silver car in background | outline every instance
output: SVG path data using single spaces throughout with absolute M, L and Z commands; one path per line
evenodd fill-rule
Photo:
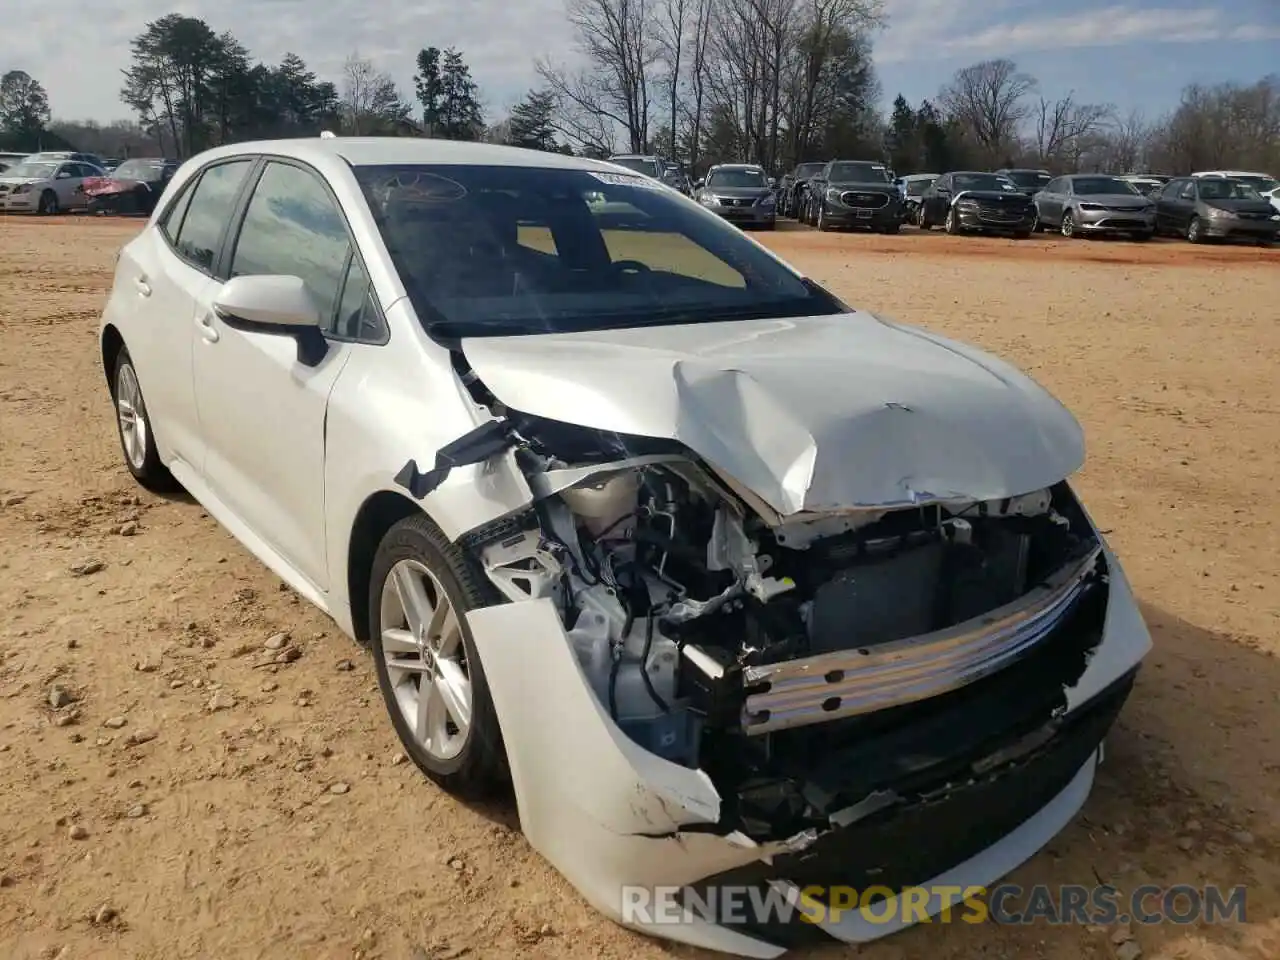
M 1066 238 L 1089 234 L 1117 234 L 1144 241 L 1153 237 L 1155 229 L 1155 204 L 1137 190 L 1131 182 L 1116 176 L 1092 174 L 1077 174 L 1059 177 L 1050 181 L 1034 198 L 1037 212 L 1037 229 L 1056 228 Z

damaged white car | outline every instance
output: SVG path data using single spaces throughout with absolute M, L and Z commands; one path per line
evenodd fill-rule
M 681 922 L 647 925 L 625 903 L 637 887 L 703 892 L 728 883 L 794 902 L 806 888 L 989 884 L 1036 852 L 1085 802 L 1105 738 L 1151 642 L 1123 573 L 1066 480 L 1083 463 L 1083 436 L 1073 416 L 1028 378 L 985 353 L 849 308 L 711 212 L 647 179 L 605 163 L 499 147 L 428 140 L 331 138 L 233 145 L 187 161 L 142 233 L 122 250 L 100 338 L 127 467 L 147 487 L 179 482 L 270 568 L 371 650 L 392 723 L 413 760 L 444 789 L 469 796 L 511 784 L 526 837 L 600 911 L 656 935 L 745 956 L 772 957 L 808 939 L 867 941 L 901 927 L 849 912 L 813 924 L 691 910 Z

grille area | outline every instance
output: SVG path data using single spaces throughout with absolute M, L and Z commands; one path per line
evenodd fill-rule
M 889 197 L 882 193 L 870 192 L 846 191 L 840 195 L 841 202 L 847 206 L 860 208 L 881 209 L 889 203 Z

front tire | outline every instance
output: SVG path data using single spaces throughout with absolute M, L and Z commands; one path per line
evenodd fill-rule
M 41 195 L 37 208 L 37 213 L 41 215 L 56 215 L 59 211 L 59 205 L 56 194 L 51 190 L 45 190 Z
M 112 397 L 117 416 L 118 434 L 126 467 L 138 483 L 152 492 L 165 492 L 174 490 L 179 486 L 161 460 L 155 440 L 155 435 L 134 365 L 126 347 L 122 348 L 117 358 L 112 380 Z
M 1063 212 L 1060 228 L 1061 236 L 1067 239 L 1073 239 L 1076 235 L 1073 215 L 1069 212 Z
M 962 228 L 954 207 L 948 209 L 944 225 L 944 230 L 947 234 L 955 236 L 962 233 Z
M 494 792 L 506 779 L 505 752 L 496 713 L 465 615 L 469 611 L 498 602 L 499 597 L 472 561 L 422 513 L 400 521 L 386 534 L 375 555 L 370 576 L 369 617 L 371 644 L 379 686 L 394 728 L 409 757 L 432 780 L 447 792 L 468 799 L 478 799 Z
M 1200 218 L 1197 216 L 1191 219 L 1187 229 L 1186 239 L 1193 244 L 1203 243 L 1205 239 L 1203 232 L 1203 226 Z

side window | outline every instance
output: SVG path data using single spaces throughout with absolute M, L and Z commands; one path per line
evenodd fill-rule
M 220 164 L 206 169 L 193 189 L 176 236 L 175 246 L 179 254 L 194 264 L 206 270 L 212 269 L 220 244 L 227 219 L 243 180 L 254 161 L 249 158 Z
M 1173 180 L 1166 185 L 1159 193 L 1160 198 L 1166 200 L 1176 199 L 1182 188 L 1184 181 L 1177 180 Z
M 385 325 L 374 298 L 369 280 L 358 258 L 352 256 L 349 262 L 333 326 L 331 331 L 334 336 L 349 340 L 381 342 L 385 340 Z
M 176 248 L 178 234 L 181 228 L 185 214 L 194 193 L 194 189 L 199 180 L 198 176 L 188 182 L 187 186 L 168 208 L 159 224 L 161 230 L 169 241 Z
M 1180 194 L 1179 195 L 1181 199 L 1188 200 L 1194 200 L 1196 197 L 1196 184 L 1194 180 L 1186 182 Z
M 291 275 L 303 280 L 324 317 L 333 317 L 344 278 L 350 244 L 344 220 L 330 195 L 316 175 L 289 164 L 271 162 L 266 167 L 249 202 L 231 263 L 231 276 L 252 275 Z

